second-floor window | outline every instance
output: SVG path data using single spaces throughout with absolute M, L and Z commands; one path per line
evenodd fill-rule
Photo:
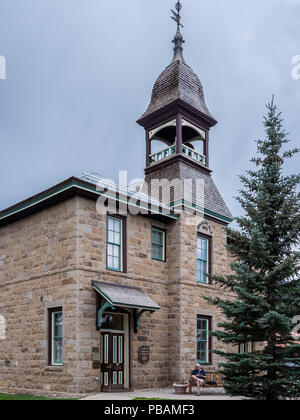
M 122 220 L 112 217 L 108 217 L 107 220 L 107 269 L 112 270 L 119 271 L 123 271 L 123 265 L 122 256 L 123 252 L 122 241 L 123 241 L 122 234 Z
M 152 259 L 161 261 L 165 261 L 165 231 L 156 228 L 152 228 L 151 234 L 152 250 Z
M 198 236 L 197 241 L 197 282 L 206 284 L 209 283 L 209 278 L 208 280 L 207 274 L 209 274 L 209 254 L 210 240 L 207 238 L 203 236 Z

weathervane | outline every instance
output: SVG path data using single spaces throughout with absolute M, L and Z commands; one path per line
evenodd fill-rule
M 176 13 L 173 9 L 172 12 L 174 16 L 171 16 L 171 17 L 177 24 L 177 28 L 179 32 L 181 26 L 183 29 L 183 25 L 181 23 L 181 18 L 180 11 L 182 8 L 182 6 L 179 0 L 178 0 L 176 5 L 175 7 L 177 11 Z
M 180 11 L 182 8 L 181 2 L 178 0 L 175 7 L 177 11 L 172 10 L 173 16 L 170 17 L 177 23 L 177 32 L 174 37 L 173 41 L 172 41 L 174 45 L 174 54 L 172 62 L 179 60 L 185 63 L 185 61 L 183 55 L 183 45 L 185 41 L 184 40 L 179 28 L 183 28 L 183 26 L 181 23 L 181 18 Z

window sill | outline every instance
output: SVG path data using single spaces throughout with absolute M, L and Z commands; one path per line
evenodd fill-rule
M 197 281 L 197 284 L 201 286 L 212 286 L 212 283 L 205 283 Z
M 106 270 L 111 272 L 120 273 L 124 273 L 124 271 L 123 270 L 111 268 L 107 267 Z
M 47 366 L 45 370 L 48 371 L 63 371 L 64 369 L 64 365 L 56 365 L 58 366 L 53 365 L 51 366 Z
M 150 258 L 154 261 L 161 262 L 165 263 L 167 261 L 163 259 L 153 258 L 154 257 Z

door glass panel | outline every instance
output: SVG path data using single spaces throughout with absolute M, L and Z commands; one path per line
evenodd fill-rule
M 104 385 L 107 386 L 108 386 L 108 374 L 106 371 L 104 374 Z
M 108 363 L 108 335 L 105 335 L 104 340 L 104 363 Z
M 124 329 L 124 322 L 123 320 L 124 318 L 122 314 L 118 314 L 108 313 L 104 312 L 103 317 L 102 329 L 105 330 L 114 330 L 123 331 Z
M 119 363 L 123 363 L 123 337 L 120 336 L 119 339 Z
M 113 363 L 117 363 L 117 336 L 113 336 Z
M 117 372 L 113 372 L 113 384 L 116 385 L 117 383 Z

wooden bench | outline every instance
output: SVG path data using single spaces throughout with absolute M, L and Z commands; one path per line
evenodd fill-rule
M 203 387 L 209 388 L 207 387 L 214 388 L 220 388 L 224 386 L 224 376 L 222 373 L 215 371 L 206 371 L 206 377 L 205 382 L 203 385 Z M 189 385 L 189 394 L 192 394 L 192 389 L 193 387 L 197 387 L 197 385 L 192 383 L 190 378 Z M 206 382 L 214 382 L 217 384 L 215 385 L 211 385 L 208 383 Z

